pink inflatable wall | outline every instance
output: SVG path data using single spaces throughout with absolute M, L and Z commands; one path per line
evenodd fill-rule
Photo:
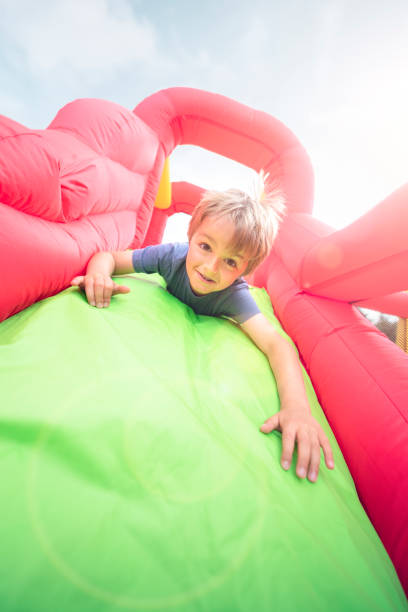
M 8 317 L 35 302 L 67 288 L 72 278 L 83 273 L 90 256 L 97 251 L 122 249 L 160 242 L 168 216 L 178 211 L 191 212 L 203 189 L 188 183 L 174 183 L 172 205 L 165 211 L 153 207 L 164 162 L 177 145 L 194 144 L 242 163 L 258 171 L 262 168 L 280 181 L 287 195 L 288 213 L 273 252 L 251 277 L 250 282 L 267 289 L 279 319 L 296 344 L 355 481 L 359 496 L 399 573 L 402 584 L 408 593 L 408 423 L 408 357 L 365 319 L 352 304 L 376 308 L 408 318 L 407 280 L 408 186 L 403 187 L 348 227 L 337 232 L 313 217 L 313 174 L 308 156 L 296 137 L 278 120 L 222 96 L 187 88 L 172 88 L 147 98 L 132 111 L 102 100 L 78 100 L 62 108 L 46 130 L 33 130 L 0 116 L 0 192 L 1 280 L 0 319 Z

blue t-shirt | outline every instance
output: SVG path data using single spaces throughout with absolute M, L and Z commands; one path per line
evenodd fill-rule
M 189 306 L 198 314 L 230 318 L 240 324 L 260 312 L 259 308 L 250 293 L 248 285 L 244 279 L 240 278 L 236 279 L 233 284 L 222 290 L 203 295 L 195 295 L 191 288 L 186 269 L 186 258 L 188 250 L 188 243 L 172 243 L 150 246 L 141 249 L 133 250 L 132 261 L 135 272 L 158 273 L 164 278 L 167 284 L 167 290 L 173 295 Z

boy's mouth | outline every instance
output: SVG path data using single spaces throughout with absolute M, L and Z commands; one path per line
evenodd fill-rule
M 212 279 L 207 277 L 198 270 L 196 270 L 196 271 L 201 279 L 205 282 L 208 283 L 215 283 L 215 280 Z

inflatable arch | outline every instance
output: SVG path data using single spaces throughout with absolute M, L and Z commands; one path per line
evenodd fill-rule
M 0 339 L 3 348 L 20 350 L 20 361 L 7 351 L 8 410 L 2 416 L 11 437 L 17 426 L 10 415 L 19 413 L 33 424 L 37 418 L 17 404 L 21 385 L 30 396 L 33 381 L 12 376 L 27 363 L 27 345 L 38 324 L 41 305 L 56 304 L 44 298 L 61 295 L 72 301 L 80 295 L 69 287 L 72 278 L 83 273 L 89 259 L 95 251 L 134 248 L 161 242 L 168 216 L 178 212 L 191 213 L 203 188 L 184 182 L 169 184 L 167 159 L 177 145 L 192 144 L 227 157 L 279 180 L 287 196 L 288 213 L 272 253 L 248 279 L 253 286 L 266 290 L 283 329 L 293 340 L 355 483 L 359 499 L 393 563 L 403 588 L 408 592 L 408 357 L 359 313 L 355 304 L 408 318 L 407 270 L 408 184 L 402 187 L 349 226 L 337 232 L 313 217 L 313 172 L 307 153 L 293 133 L 277 119 L 222 96 L 187 88 L 170 88 L 146 98 L 132 112 L 114 103 L 95 99 L 76 100 L 61 109 L 46 130 L 33 130 L 5 117 L 0 117 L 0 231 L 1 259 Z M 212 595 L 202 609 L 198 602 L 203 593 L 190 588 L 188 597 L 169 595 L 152 603 L 146 594 L 137 603 L 128 596 L 125 585 L 115 600 L 85 576 L 86 568 L 76 575 L 57 553 L 40 524 L 38 504 L 28 503 L 36 535 L 47 555 L 76 589 L 100 600 L 100 609 L 250 610 L 265 594 L 264 585 L 245 604 L 241 591 L 230 608 L 213 594 L 222 588 L 216 580 L 208 590 Z M 371 609 L 405 609 L 405 601 L 384 556 L 384 572 L 389 580 L 377 602 L 366 594 Z M 0 586 L 1 598 L 13 611 L 25 579 L 27 588 L 35 589 L 35 567 L 27 570 L 13 594 Z M 316 588 L 321 604 L 313 593 L 307 600 L 308 586 L 301 587 L 303 601 L 313 601 L 314 609 L 328 609 L 330 587 L 321 580 Z M 35 436 L 25 428 L 19 439 L 22 446 L 32 439 L 41 450 L 51 440 L 49 428 Z M 55 321 L 56 329 L 76 327 L 66 306 Z M 30 464 L 27 491 L 34 481 L 40 488 L 39 463 Z M 350 597 L 355 601 L 360 588 L 349 575 Z M 86 340 L 96 320 L 88 318 L 81 329 Z M 103 377 L 101 351 L 92 367 Z M 96 462 L 89 470 L 97 480 L 102 477 Z M 38 365 L 27 376 L 40 376 L 41 356 Z M 238 564 L 222 575 L 229 581 Z M 11 522 L 16 502 L 11 503 L 7 521 Z M 91 313 L 82 299 L 79 306 L 82 313 Z M 51 305 L 44 325 L 52 325 Z M 79 603 L 72 592 L 67 601 Z M 35 357 L 39 340 L 30 350 Z M 46 599 L 37 599 L 44 611 Z M 335 496 L 341 499 L 341 485 Z M 112 319 L 109 329 L 116 329 Z

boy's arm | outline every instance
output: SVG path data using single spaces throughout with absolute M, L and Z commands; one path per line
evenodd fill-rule
M 307 475 L 310 481 L 314 482 L 317 478 L 320 464 L 320 447 L 322 447 L 327 467 L 332 469 L 334 465 L 332 450 L 328 439 L 319 423 L 315 420 L 311 413 L 304 385 L 302 373 L 297 354 L 289 342 L 277 332 L 263 314 L 257 314 L 241 324 L 241 328 L 264 353 L 268 359 L 276 380 L 281 406 L 279 412 L 267 419 L 261 427 L 261 431 L 268 433 L 275 429 L 279 429 L 282 433 L 282 447 L 281 464 L 284 469 L 289 469 L 295 445 L 297 442 L 298 457 L 296 470 L 297 476 L 304 479 Z
M 98 252 L 89 260 L 85 276 L 76 276 L 71 282 L 71 285 L 78 286 L 85 291 L 89 304 L 100 308 L 109 306 L 110 302 L 111 296 L 118 293 L 127 293 L 130 291 L 129 287 L 116 284 L 111 277 L 114 274 L 118 275 L 135 272 L 132 261 L 132 251 L 118 251 L 114 252 Z

